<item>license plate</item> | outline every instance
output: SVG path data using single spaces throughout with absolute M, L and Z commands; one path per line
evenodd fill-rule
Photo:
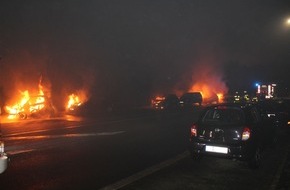
M 212 146 L 206 146 L 205 149 L 206 152 L 210 152 L 219 153 L 227 154 L 228 152 L 228 148 L 226 147 Z

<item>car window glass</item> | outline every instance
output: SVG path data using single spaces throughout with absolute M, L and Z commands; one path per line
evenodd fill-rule
M 239 124 L 243 122 L 244 122 L 244 117 L 242 111 L 237 109 L 209 109 L 205 114 L 202 120 L 203 123 L 211 123 L 230 124 Z

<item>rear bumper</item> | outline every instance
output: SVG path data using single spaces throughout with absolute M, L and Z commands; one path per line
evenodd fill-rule
M 238 144 L 228 145 L 214 145 L 209 143 L 191 142 L 189 146 L 189 149 L 192 154 L 204 155 L 208 156 L 221 157 L 231 159 L 247 160 L 251 157 L 252 153 L 252 152 L 246 144 L 241 144 L 243 143 Z M 226 148 L 228 152 L 224 153 L 220 153 L 212 152 L 206 150 L 206 146 L 212 146 Z

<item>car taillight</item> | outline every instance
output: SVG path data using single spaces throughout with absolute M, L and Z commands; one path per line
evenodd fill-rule
M 197 135 L 197 126 L 196 125 L 192 125 L 190 131 L 190 136 L 192 137 L 196 137 Z
M 244 141 L 249 139 L 251 134 L 251 132 L 249 128 L 247 127 L 246 126 L 243 130 L 242 136 L 242 140 L 244 140 Z

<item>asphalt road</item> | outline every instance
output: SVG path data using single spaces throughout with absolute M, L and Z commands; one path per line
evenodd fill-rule
M 17 122 L 7 122 L 2 119 L 2 131 L 7 152 L 11 160 L 7 171 L 0 176 L 1 189 L 42 189 L 98 189 L 113 183 L 119 180 L 127 177 L 137 172 L 168 159 L 185 151 L 186 147 L 186 132 L 185 127 L 180 125 L 180 118 L 174 114 L 164 115 L 146 114 L 140 115 L 117 117 L 113 116 L 105 119 L 96 118 L 60 117 L 47 120 L 33 119 Z
M 264 161 L 261 170 L 250 170 L 243 163 L 211 158 L 205 159 L 199 162 L 192 161 L 187 154 L 188 127 L 190 122 L 196 119 L 198 112 L 188 113 L 168 114 L 142 113 L 132 115 L 112 116 L 104 118 L 88 118 L 69 116 L 63 116 L 47 120 L 34 119 L 18 122 L 7 122 L 2 119 L 2 130 L 7 151 L 11 160 L 7 171 L 0 175 L 0 189 L 19 190 L 56 189 L 176 189 L 270 189 L 278 181 L 280 168 L 284 158 L 289 141 L 285 133 L 281 133 L 279 144 L 274 151 L 270 149 L 265 152 Z

